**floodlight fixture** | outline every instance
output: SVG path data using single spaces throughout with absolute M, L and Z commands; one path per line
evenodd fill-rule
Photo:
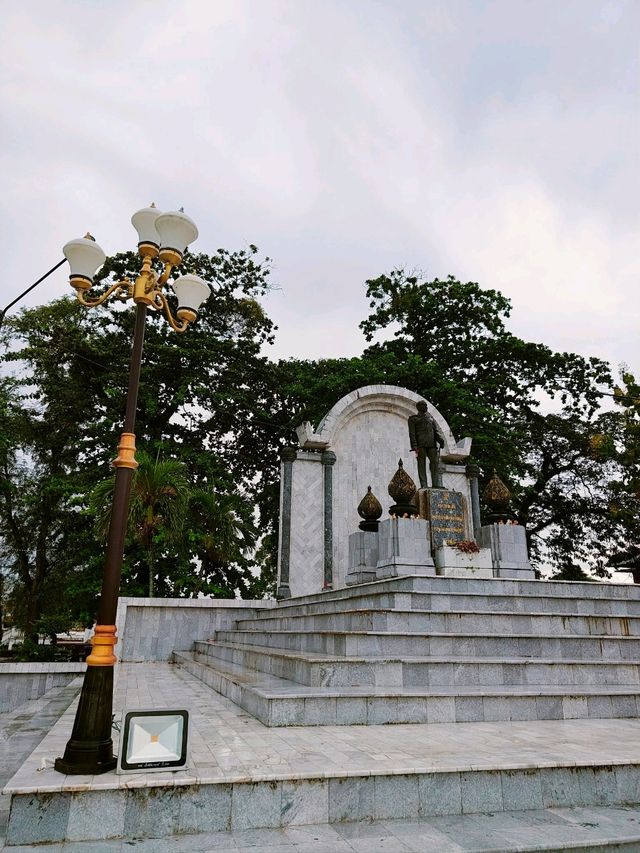
M 189 718 L 188 710 L 124 710 L 122 720 L 117 769 L 118 773 L 134 772 L 134 773 L 185 769 L 187 762 Z

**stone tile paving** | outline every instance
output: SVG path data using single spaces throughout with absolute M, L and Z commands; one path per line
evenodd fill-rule
M 191 707 L 193 774 L 206 779 L 289 778 L 316 772 L 322 774 L 401 772 L 424 768 L 467 769 L 476 767 L 552 765 L 558 763 L 623 762 L 640 757 L 640 721 L 600 720 L 537 723 L 462 724 L 433 726 L 340 727 L 269 729 L 173 666 L 156 664 L 119 666 L 115 707 Z M 127 853 L 179 853 L 183 851 L 229 853 L 292 851 L 315 853 L 349 851 L 419 851 L 445 853 L 574 849 L 590 845 L 640 851 L 640 814 L 636 808 L 593 807 L 447 816 L 416 821 L 395 820 L 240 831 L 144 840 L 132 839 L 4 847 L 4 853 Z M 160 784 L 164 773 L 117 777 L 113 774 L 87 779 L 60 776 L 51 770 L 36 770 L 44 758 L 54 758 L 65 745 L 73 718 L 74 705 L 64 712 L 79 687 L 77 682 L 0 718 L 0 781 L 4 782 L 35 746 L 35 753 L 22 780 L 51 789 L 51 785 L 104 787 Z M 61 713 L 52 735 L 41 740 Z
M 574 808 L 434 818 L 421 821 L 379 821 L 368 823 L 324 824 L 282 829 L 266 829 L 173 837 L 164 839 L 76 842 L 0 848 L 6 853 L 128 853 L 239 853 L 276 853 L 290 851 L 298 853 L 347 853 L 380 851 L 430 853 L 500 853 L 540 850 L 585 850 L 592 846 L 599 850 L 608 849 L 640 850 L 640 816 L 635 809 L 613 808 Z
M 340 726 L 269 728 L 183 671 L 169 664 L 122 664 L 118 668 L 114 708 L 188 708 L 191 712 L 191 761 L 188 770 L 177 773 L 105 774 L 97 777 L 63 776 L 50 769 L 40 769 L 43 762 L 61 755 L 71 730 L 75 706 L 70 707 L 9 783 L 8 790 L 33 791 L 56 791 L 160 786 L 168 783 L 184 785 L 202 782 L 238 782 L 304 778 L 312 774 L 318 778 L 425 772 L 605 764 L 640 763 L 640 719 L 597 719 L 531 722 L 463 723 L 432 725 Z
M 39 699 L 27 701 L 10 712 L 0 715 L 0 790 L 9 780 L 48 733 L 79 692 L 81 680 L 77 679 L 65 687 L 53 689 Z M 0 796 L 0 844 L 3 843 L 9 811 L 9 796 Z
M 485 724 L 421 726 L 268 729 L 185 674 L 167 665 L 126 665 L 119 668 L 115 707 L 190 707 L 192 714 L 193 769 L 203 778 L 258 778 L 309 773 L 388 772 L 393 767 L 407 769 L 431 767 L 464 768 L 503 765 L 530 766 L 557 762 L 583 764 L 606 755 L 610 761 L 622 761 L 639 754 L 640 732 L 638 722 L 601 720 L 537 724 Z M 640 815 L 635 808 L 557 809 L 448 816 L 417 821 L 399 820 L 302 826 L 173 837 L 164 839 L 73 842 L 22 847 L 2 847 L 2 828 L 0 824 L 0 848 L 7 853 L 36 853 L 127 853 L 171 853 L 215 851 L 221 853 L 275 853 L 279 851 L 319 853 L 349 851 L 423 851 L 427 853 L 461 853 L 465 851 L 504 853 L 509 850 L 568 850 L 589 845 L 640 851 Z M 39 786 L 41 777 L 64 779 L 50 770 L 36 770 L 43 758 L 54 758 L 65 744 L 73 717 L 73 707 L 64 713 L 79 687 L 78 682 L 0 717 L 0 781 L 4 783 L 35 747 L 30 773 Z M 160 781 L 159 774 L 118 777 L 108 774 L 88 780 L 75 778 L 75 783 L 103 787 Z M 8 797 L 0 799 L 0 821 L 7 816 Z M 61 714 L 65 718 L 54 726 L 55 737 L 43 738 Z

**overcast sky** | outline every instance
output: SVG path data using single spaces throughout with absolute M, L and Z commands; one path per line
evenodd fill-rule
M 2 304 L 58 261 L 63 243 L 90 230 L 108 254 L 135 246 L 130 214 L 153 200 L 163 210 L 183 206 L 201 229 L 194 251 L 256 244 L 274 260 L 273 281 L 282 288 L 269 296 L 265 305 L 280 327 L 274 355 L 306 357 L 356 355 L 364 343 L 356 325 L 367 313 L 363 281 L 399 265 L 422 268 L 429 277 L 451 275 L 499 289 L 514 302 L 512 329 L 527 339 L 629 365 L 640 374 L 639 202 L 639 76 L 640 2 L 636 0 L 243 0 L 110 0 L 1 0 L 2 23 Z M 67 291 L 64 267 L 34 294 L 31 304 Z

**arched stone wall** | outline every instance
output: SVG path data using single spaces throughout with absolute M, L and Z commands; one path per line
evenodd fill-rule
M 401 457 L 410 476 L 418 483 L 417 463 L 409 445 L 407 418 L 416 412 L 416 403 L 424 399 L 410 390 L 396 386 L 370 385 L 351 392 L 332 407 L 315 431 L 306 423 L 297 430 L 301 446 L 287 476 L 290 496 L 290 535 L 284 539 L 291 543 L 288 558 L 290 589 L 293 596 L 321 591 L 325 577 L 319 566 L 329 562 L 335 588 L 344 586 L 348 565 L 348 536 L 358 529 L 357 507 L 369 484 L 383 506 L 383 518 L 387 516 L 391 501 L 386 490 Z M 445 439 L 442 458 L 446 462 L 462 462 L 470 454 L 471 439 L 465 439 L 457 443 L 444 417 L 432 404 L 425 400 Z M 468 485 L 464 467 L 447 464 L 443 484 L 468 496 Z M 283 495 L 281 528 L 287 529 L 287 498 Z M 330 468 L 321 462 L 329 452 L 336 455 Z M 331 499 L 327 509 L 327 496 L 330 491 Z

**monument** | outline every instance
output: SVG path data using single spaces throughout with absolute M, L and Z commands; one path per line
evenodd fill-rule
M 488 577 L 507 571 L 508 560 L 519 577 L 534 577 L 523 541 L 506 543 L 517 548 L 508 550 L 506 561 L 499 559 L 489 531 L 482 530 L 476 467 L 469 463 L 472 438 L 455 439 L 445 418 L 432 403 L 406 388 L 386 385 L 371 385 L 355 390 L 338 401 L 314 430 L 309 422 L 297 428 L 298 446 L 285 448 L 281 454 L 280 523 L 277 597 L 300 596 L 399 574 L 458 574 Z M 387 504 L 379 522 L 368 529 L 359 528 L 358 508 L 369 490 L 378 502 L 384 499 L 400 458 L 407 475 L 420 486 L 414 499 L 418 517 L 394 518 Z

